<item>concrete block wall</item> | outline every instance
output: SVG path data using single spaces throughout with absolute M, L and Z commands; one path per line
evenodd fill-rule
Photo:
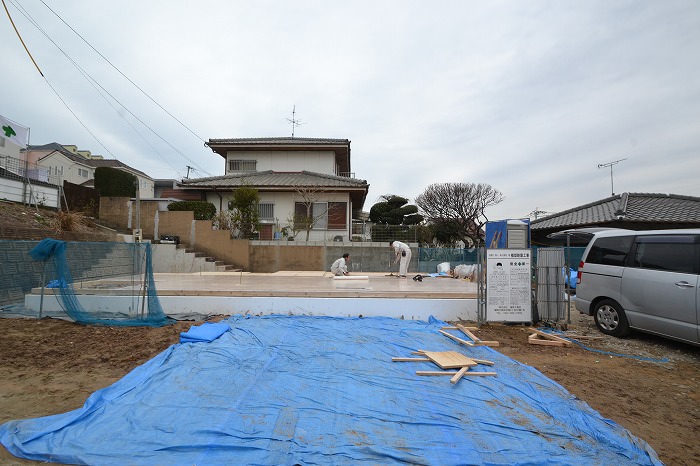
M 326 247 L 326 254 L 324 270 L 329 270 L 332 263 L 346 252 L 350 254 L 350 261 L 348 269 L 351 273 L 364 272 L 384 272 L 389 273 L 391 272 L 398 273 L 398 264 L 393 263 L 395 257 L 393 248 L 389 247 L 388 242 L 352 242 L 350 243 L 328 243 Z M 409 273 L 417 273 L 418 261 L 418 244 L 408 243 L 412 250 L 412 257 L 408 269 Z

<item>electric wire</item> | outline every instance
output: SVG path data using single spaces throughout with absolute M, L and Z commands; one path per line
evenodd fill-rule
M 206 141 L 189 127 L 166 109 L 117 67 L 69 24 L 57 13 L 42 0 L 40 0 L 42 4 L 72 31 L 88 46 L 104 60 L 115 70 L 153 103 L 157 106 L 189 132 L 201 141 L 201 142 L 206 143 Z
M 10 0 L 11 4 L 59 50 L 65 57 L 93 87 L 112 108 L 152 150 L 162 158 L 170 166 L 169 160 L 164 157 L 145 137 L 115 106 L 105 95 L 106 94 L 123 109 L 188 162 L 194 164 L 188 157 L 159 134 L 123 104 L 64 51 L 32 17 L 22 6 Z M 27 48 L 9 12 L 4 0 L 3 5 L 17 35 L 38 71 L 49 87 L 73 116 L 107 153 L 116 159 L 114 155 L 89 127 L 84 123 L 43 73 Z M 202 140 L 181 122 L 171 115 L 112 64 L 61 18 L 42 1 L 47 8 L 62 21 L 87 44 L 106 61 L 157 105 L 197 137 Z M 205 174 L 209 175 L 206 171 L 200 168 Z
M 106 94 L 144 126 L 181 156 L 186 162 L 193 163 L 187 156 L 160 135 L 122 103 L 66 53 L 31 16 L 25 9 L 9 0 L 27 19 L 34 26 L 63 54 L 93 87 L 108 104 L 114 109 L 118 116 L 124 120 L 134 131 L 155 153 L 161 157 L 166 164 L 170 165 L 170 161 L 162 155 L 129 120 L 124 117 L 121 113 L 104 94 Z M 103 145 L 99 139 L 95 138 L 112 157 L 117 158 Z M 58 92 L 50 85 L 56 94 Z M 95 137 L 93 133 L 88 130 L 89 133 Z M 61 98 L 65 105 L 65 100 Z M 81 122 L 86 129 L 88 128 Z M 76 117 L 75 113 L 71 111 Z

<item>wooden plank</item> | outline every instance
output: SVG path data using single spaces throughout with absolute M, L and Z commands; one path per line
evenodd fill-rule
M 480 341 L 474 343 L 475 346 L 480 346 L 499 347 L 501 342 L 497 341 L 492 341 L 478 340 Z
M 428 358 L 421 358 L 401 357 L 392 357 L 392 362 L 430 362 L 432 361 Z
M 567 346 L 563 342 L 559 341 L 551 340 L 543 338 L 537 334 L 531 334 L 528 338 L 528 343 L 531 344 L 547 346 L 557 346 L 562 347 Z
M 473 358 L 469 358 L 478 364 L 479 364 L 492 366 L 496 364 L 493 361 L 480 359 Z M 420 350 L 412 352 L 411 353 L 411 354 L 422 355 L 426 354 L 424 350 Z
M 474 343 L 481 342 L 480 338 L 475 335 L 467 328 L 461 325 L 457 324 L 457 328 L 463 333 L 471 339 L 472 339 Z
M 439 330 L 439 332 L 451 339 L 461 344 L 472 347 L 474 346 L 473 343 L 467 341 L 442 330 Z
M 574 344 L 564 338 L 546 332 L 530 327 L 529 330 L 536 333 L 536 334 L 549 340 L 558 341 L 562 342 L 567 346 L 571 346 Z
M 458 373 L 454 371 L 416 371 L 416 375 L 421 376 L 453 376 Z M 470 371 L 466 371 L 462 376 L 495 376 L 498 374 L 495 372 L 488 372 Z
M 464 375 L 469 369 L 470 368 L 465 366 L 461 369 L 452 377 L 450 381 L 452 384 L 456 384 Z
M 454 351 L 434 352 L 427 351 L 423 354 L 441 368 L 444 369 L 450 369 L 461 368 L 467 366 L 472 367 L 478 364 L 471 359 L 460 353 Z
M 472 358 L 472 360 L 478 364 L 493 366 L 495 363 L 492 361 L 487 360 L 477 359 Z

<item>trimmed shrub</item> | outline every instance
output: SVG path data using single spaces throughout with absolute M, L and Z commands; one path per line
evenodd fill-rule
M 212 220 L 216 214 L 216 206 L 210 202 L 202 201 L 176 201 L 178 202 L 173 202 L 168 205 L 168 211 L 192 211 L 194 215 L 194 220 Z

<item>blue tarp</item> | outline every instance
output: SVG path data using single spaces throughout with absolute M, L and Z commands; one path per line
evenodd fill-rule
M 0 441 L 13 455 L 34 460 L 96 465 L 199 465 L 385 464 L 586 465 L 661 464 L 651 448 L 619 425 L 603 417 L 532 367 L 520 364 L 490 348 L 460 346 L 438 332 L 444 322 L 407 321 L 388 318 L 341 318 L 296 316 L 234 317 L 224 321 L 232 328 L 208 343 L 177 343 L 110 386 L 92 394 L 81 409 L 53 416 L 6 423 L 0 426 Z M 409 356 L 416 350 L 443 351 L 454 350 L 475 358 L 493 360 L 495 365 L 470 369 L 498 372 L 498 376 L 472 377 L 451 385 L 449 377 L 420 377 L 415 370 L 440 370 L 430 362 L 391 362 L 393 356 Z
M 180 343 L 210 342 L 220 337 L 224 333 L 231 329 L 228 323 L 205 323 L 204 324 L 192 327 L 186 332 L 182 332 L 180 335 Z

